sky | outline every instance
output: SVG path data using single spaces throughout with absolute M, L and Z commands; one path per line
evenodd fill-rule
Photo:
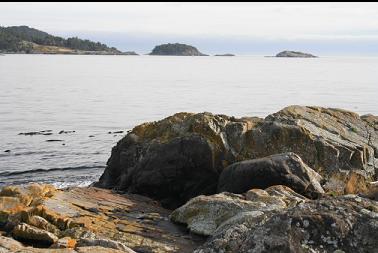
M 378 55 L 378 3 L 0 3 L 0 26 L 26 25 L 56 35 L 65 37 L 76 36 L 102 42 L 125 51 L 135 51 L 142 54 L 147 53 L 157 44 L 178 42 L 191 44 L 204 53 L 212 54 L 221 53 L 232 53 L 244 55 L 273 55 L 282 50 L 295 50 L 304 51 L 320 55 L 359 55 L 363 56 Z

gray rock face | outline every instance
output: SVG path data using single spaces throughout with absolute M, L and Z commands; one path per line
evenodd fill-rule
M 237 252 L 243 253 L 252 252 L 258 253 L 267 252 L 337 252 L 377 252 L 378 244 L 376 237 L 378 233 L 378 207 L 377 202 L 352 195 L 345 196 L 331 199 L 323 199 L 303 202 L 292 208 L 287 209 L 283 209 L 258 223 L 239 222 L 208 239 L 206 243 L 195 251 L 195 253 L 211 253 L 222 252 L 226 253 Z
M 220 176 L 218 184 L 218 192 L 245 193 L 248 189 L 255 188 L 264 189 L 270 186 L 279 185 L 285 185 L 291 188 L 301 194 L 310 197 L 317 197 L 319 193 L 325 193 L 319 182 L 321 180 L 321 176 L 305 164 L 299 156 L 293 153 L 285 153 L 270 156 L 268 157 L 235 163 L 224 169 Z
M 239 119 L 223 115 L 214 115 L 210 113 L 193 114 L 189 113 L 179 113 L 160 121 L 147 123 L 137 126 L 122 139 L 117 144 L 113 149 L 104 172 L 96 186 L 106 188 L 113 188 L 143 194 L 163 202 L 166 207 L 174 208 L 183 204 L 191 198 L 203 194 L 215 194 L 218 178 L 223 169 L 236 162 L 260 158 L 281 153 L 292 152 L 300 156 L 303 162 L 320 174 L 327 180 L 333 175 L 352 170 L 358 170 L 367 177 L 374 179 L 378 166 L 378 130 L 375 117 L 370 115 L 360 117 L 355 113 L 339 109 L 297 106 L 290 106 L 263 119 L 257 118 L 243 118 Z
M 224 192 L 219 194 L 208 196 L 199 196 L 190 200 L 184 205 L 172 212 L 170 219 L 174 222 L 186 224 L 191 232 L 206 236 L 218 234 L 227 229 L 241 223 L 247 222 L 251 224 L 256 224 L 270 216 L 276 211 L 306 200 L 306 198 L 296 193 L 289 188 L 282 186 L 273 186 L 266 190 L 257 189 L 253 189 L 246 194 L 246 196 Z
M 322 175 L 328 176 L 341 170 L 349 170 L 353 169 L 360 170 L 370 176 L 374 175 L 375 171 L 378 167 L 378 131 L 371 124 L 355 113 L 339 109 L 315 107 L 290 106 L 274 114 L 268 116 L 260 128 L 251 130 L 251 139 L 248 140 L 247 150 L 259 158 L 265 153 L 275 154 L 289 151 L 298 154 L 303 160 L 307 164 Z
M 176 43 L 173 44 L 169 43 L 168 44 L 164 44 L 156 46 L 149 55 L 160 55 L 181 56 L 206 56 L 206 55 L 202 53 L 196 48 L 192 46 L 184 44 Z
M 296 51 L 283 51 L 279 53 L 275 56 L 278 57 L 288 57 L 305 58 L 314 58 L 318 57 L 311 54 L 305 53 L 304 53 Z

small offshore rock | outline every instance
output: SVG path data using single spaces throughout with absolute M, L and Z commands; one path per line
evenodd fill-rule
M 25 132 L 19 133 L 19 135 L 27 135 L 31 136 L 36 135 L 52 135 L 52 130 L 43 130 L 41 131 Z
M 311 54 L 295 51 L 283 51 L 279 53 L 275 56 L 278 57 L 290 57 L 307 58 L 314 58 L 318 57 Z
M 228 53 L 224 54 L 217 54 L 213 56 L 230 56 L 228 57 L 232 56 L 236 56 L 233 54 Z
M 62 134 L 75 133 L 76 131 L 75 130 L 69 131 L 61 130 L 61 132 L 60 130 L 58 134 Z
M 119 134 L 125 132 L 123 131 L 109 131 L 108 134 Z

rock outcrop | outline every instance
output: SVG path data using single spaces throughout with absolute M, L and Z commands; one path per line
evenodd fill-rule
M 275 56 L 278 57 L 288 57 L 305 58 L 314 58 L 318 57 L 311 54 L 295 51 L 283 51 L 279 53 Z
M 95 185 L 99 187 L 117 189 L 128 192 L 142 194 L 161 201 L 164 206 L 174 208 L 201 194 L 215 194 L 219 176 L 223 169 L 236 162 L 261 158 L 276 154 L 291 152 L 296 154 L 310 167 L 323 176 L 326 182 L 335 176 L 346 174 L 351 170 L 357 171 L 369 180 L 375 179 L 378 171 L 378 130 L 375 116 L 360 116 L 355 113 L 339 109 L 315 107 L 289 106 L 263 119 L 252 117 L 239 119 L 223 115 L 214 115 L 210 113 L 179 113 L 157 122 L 145 123 L 136 127 L 125 136 L 113 149 L 105 170 L 99 181 Z M 327 191 L 333 191 L 332 184 L 328 184 Z M 342 191 L 345 183 L 341 179 Z
M 255 188 L 264 189 L 270 186 L 279 185 L 285 185 L 290 187 L 297 192 L 308 197 L 316 197 L 324 192 L 320 184 L 321 176 L 305 164 L 299 156 L 293 153 L 282 153 L 258 159 L 241 161 L 233 164 L 224 169 L 220 176 L 218 184 L 218 192 L 245 193 L 248 189 Z
M 199 51 L 198 49 L 192 46 L 184 44 L 176 43 L 170 44 L 172 43 L 167 43 L 169 44 L 164 44 L 156 46 L 149 55 L 158 55 L 179 56 L 207 56 Z
M 17 247 L 22 252 L 36 252 L 40 253 L 47 252 L 141 252 L 191 252 L 204 242 L 203 238 L 189 235 L 179 226 L 172 224 L 169 220 L 170 211 L 163 208 L 157 203 L 149 198 L 137 195 L 120 195 L 111 191 L 92 187 L 88 188 L 70 188 L 63 190 L 55 190 L 52 186 L 32 184 L 24 186 L 12 186 L 4 187 L 0 193 L 0 212 L 1 222 L 0 231 L 4 231 L 4 235 L 11 236 L 25 244 L 20 244 L 8 237 L 0 236 L 0 253 L 3 248 L 15 252 Z
M 236 252 L 242 253 L 253 252 L 259 253 L 266 252 L 358 252 L 377 252 L 378 244 L 376 237 L 378 233 L 378 206 L 376 201 L 361 198 L 355 195 L 346 195 L 346 196 L 301 202 L 293 208 L 283 209 L 269 215 L 264 219 L 233 218 L 239 222 L 233 221 L 230 226 L 209 238 L 205 244 L 193 252 L 197 253 Z
M 12 236 L 17 239 L 19 239 L 27 241 L 36 242 L 40 244 L 45 244 L 50 246 L 51 245 L 60 239 L 55 235 L 45 230 L 23 223 L 21 223 L 14 228 L 12 232 Z
M 226 227 L 233 226 L 241 221 L 257 223 L 271 215 L 275 211 L 286 208 L 308 199 L 296 193 L 289 188 L 282 186 L 273 186 L 265 190 L 257 189 L 253 189 L 249 191 L 244 195 L 228 193 L 226 192 L 209 196 L 199 196 L 190 200 L 184 205 L 173 211 L 170 217 L 173 222 L 186 224 L 191 232 L 202 235 L 208 236 L 217 234 L 224 230 Z
M 208 113 L 195 114 L 187 113 L 179 113 L 160 121 L 142 124 L 136 127 L 130 132 L 114 147 L 106 169 L 96 186 L 107 188 L 113 188 L 149 196 L 160 201 L 167 207 L 178 207 L 193 197 L 203 194 L 212 194 L 216 192 L 219 174 L 225 166 L 235 161 L 235 154 L 234 147 L 240 146 L 239 136 L 248 128 L 261 120 L 256 118 L 246 119 L 238 119 L 221 115 L 215 115 Z
M 378 183 L 373 181 L 377 179 L 378 165 L 378 121 L 376 116 L 369 115 L 361 116 L 354 113 L 338 109 L 314 107 L 290 106 L 263 119 L 248 117 L 238 119 L 224 115 L 180 113 L 159 121 L 141 124 L 133 129 L 114 147 L 106 168 L 99 181 L 95 185 L 115 191 L 93 187 L 85 188 L 76 187 L 58 190 L 51 186 L 34 184 L 19 186 L 5 186 L 0 191 L 0 252 L 70 253 L 91 252 L 193 252 L 197 253 L 272 252 L 333 252 L 376 252 L 378 228 Z M 160 206 L 161 204 L 172 209 L 181 206 L 172 212 Z M 190 233 L 182 226 L 186 225 Z

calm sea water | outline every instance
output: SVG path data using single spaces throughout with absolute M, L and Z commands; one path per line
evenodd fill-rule
M 108 134 L 115 131 L 126 131 L 143 122 L 157 120 L 180 111 L 201 112 L 206 111 L 237 116 L 265 116 L 291 104 L 314 105 L 344 108 L 363 114 L 369 113 L 378 114 L 378 58 L 358 58 L 326 57 L 310 59 L 302 59 L 251 57 L 169 57 L 147 56 L 63 56 L 41 55 L 0 55 L 0 185 L 39 182 L 53 183 L 58 186 L 87 185 L 98 179 L 104 168 L 112 147 L 125 133 L 117 134 Z M 51 135 L 24 136 L 18 133 L 42 130 L 51 130 Z M 59 134 L 60 130 L 75 131 L 74 133 Z

